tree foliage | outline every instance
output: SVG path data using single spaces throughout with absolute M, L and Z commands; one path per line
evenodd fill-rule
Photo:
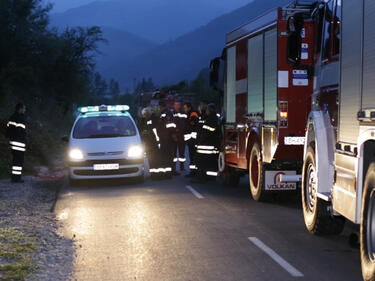
M 28 151 L 35 153 L 47 153 L 49 148 L 53 148 L 54 137 L 59 136 L 61 131 L 70 127 L 73 116 L 72 111 L 75 105 L 87 103 L 92 92 L 90 81 L 95 64 L 95 58 L 98 48 L 98 43 L 104 41 L 99 27 L 75 28 L 68 28 L 60 32 L 48 27 L 51 5 L 44 5 L 42 0 L 0 0 L 0 104 L 0 127 L 3 131 L 7 117 L 12 113 L 15 104 L 20 101 L 24 102 L 27 107 L 29 139 L 29 146 L 35 144 L 35 148 L 31 147 Z M 39 135 L 53 143 L 45 143 L 46 151 L 41 151 L 44 143 L 37 139 Z M 47 137 L 48 133 L 53 137 Z

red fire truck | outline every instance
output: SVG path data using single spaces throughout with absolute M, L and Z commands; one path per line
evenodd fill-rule
M 265 199 L 269 193 L 276 191 L 296 190 L 300 176 L 303 157 L 303 147 L 305 139 L 305 128 L 311 105 L 311 98 L 313 86 L 314 45 L 315 25 L 311 19 L 312 5 L 302 4 L 297 1 L 289 6 L 272 10 L 231 32 L 226 37 L 226 47 L 221 58 L 214 59 L 211 63 L 211 84 L 223 90 L 224 138 L 221 152 L 219 156 L 219 169 L 224 182 L 228 184 L 237 184 L 241 175 L 249 174 L 250 188 L 252 196 L 257 201 Z M 300 47 L 294 48 L 290 47 L 294 45 Z M 280 181 L 282 174 L 284 182 Z

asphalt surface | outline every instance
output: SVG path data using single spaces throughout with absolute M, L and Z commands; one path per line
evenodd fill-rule
M 135 184 L 123 182 L 102 183 L 92 182 L 80 187 L 65 187 L 62 191 L 56 206 L 56 213 L 64 226 L 63 233 L 69 238 L 74 237 L 77 247 L 75 265 L 75 279 L 80 280 L 158 280 L 163 281 L 214 280 L 232 280 L 237 281 L 248 280 L 307 280 L 352 281 L 361 280 L 359 250 L 350 246 L 347 239 L 352 230 L 347 227 L 341 236 L 318 237 L 311 235 L 305 230 L 300 203 L 292 195 L 277 197 L 267 203 L 257 203 L 251 199 L 246 179 L 236 188 L 223 187 L 220 182 L 210 182 L 204 185 L 191 184 L 188 179 L 181 176 L 168 181 L 147 181 L 143 184 Z

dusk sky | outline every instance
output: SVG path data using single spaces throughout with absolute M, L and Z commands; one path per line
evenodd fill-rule
M 76 7 L 93 2 L 96 2 L 92 0 L 43 0 L 45 1 L 54 4 L 54 7 L 53 12 L 62 12 L 68 9 Z M 224 6 L 228 6 L 229 9 L 232 9 L 234 7 L 239 7 L 248 3 L 252 1 L 250 0 L 232 0 L 230 1 L 223 1 L 223 3 L 219 3 Z M 152 3 L 163 2 L 166 0 L 116 0 L 119 1 L 143 1 L 146 3 Z M 217 0 L 201 0 L 208 2 L 217 3 Z M 112 1 L 110 0 L 101 0 L 104 1 Z M 182 1 L 190 1 L 188 0 L 179 0 Z

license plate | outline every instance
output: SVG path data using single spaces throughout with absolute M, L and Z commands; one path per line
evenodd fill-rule
M 294 183 L 283 183 L 279 182 L 279 176 L 282 175 L 296 175 L 296 171 L 266 171 L 265 176 L 265 190 L 274 190 L 272 191 L 281 190 L 295 190 L 298 184 Z
M 93 167 L 94 170 L 119 170 L 119 164 L 94 164 Z

